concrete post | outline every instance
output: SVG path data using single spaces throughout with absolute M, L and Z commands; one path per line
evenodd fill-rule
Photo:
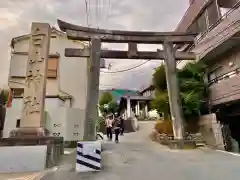
M 140 115 L 140 104 L 138 100 L 137 103 L 137 115 Z
M 130 118 L 131 116 L 131 102 L 129 96 L 127 99 L 127 118 Z
M 84 140 L 91 141 L 92 141 L 96 140 L 95 136 L 96 132 L 96 121 L 98 117 L 98 106 L 99 90 L 99 86 L 100 66 L 100 55 L 101 43 L 100 39 L 96 39 L 94 37 L 91 41 L 91 55 L 89 61 L 88 77 L 87 94 L 86 114 L 85 119 L 84 136 Z
M 146 118 L 147 117 L 149 116 L 148 111 L 148 105 L 146 104 L 144 108 Z
M 29 48 L 27 66 L 26 81 L 26 85 L 24 90 L 23 103 L 23 107 L 21 119 L 20 124 L 20 128 L 11 132 L 10 136 L 26 136 L 24 135 L 33 136 L 42 136 L 46 135 L 47 131 L 45 129 L 44 111 L 45 103 L 46 86 L 48 57 L 50 44 L 51 32 L 51 28 L 49 24 L 43 23 L 32 23 L 30 39 L 29 40 Z
M 181 107 L 180 94 L 179 86 L 177 76 L 176 61 L 174 56 L 173 43 L 169 42 L 164 42 L 163 47 L 164 45 L 165 63 L 165 68 L 166 74 L 167 84 L 169 99 L 170 109 L 173 126 L 174 138 L 177 139 L 183 139 L 184 134 L 184 130 L 183 121 L 184 123 L 183 115 Z
M 138 115 L 138 107 L 136 103 L 135 108 L 135 114 Z

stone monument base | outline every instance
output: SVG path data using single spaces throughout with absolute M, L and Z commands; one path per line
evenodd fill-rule
M 18 172 L 29 172 L 34 171 L 33 164 L 29 163 L 29 161 L 34 162 L 35 157 L 36 163 L 39 162 L 38 164 L 35 164 L 35 170 L 40 167 L 49 168 L 59 165 L 61 159 L 61 155 L 64 155 L 63 137 L 38 136 L 33 136 L 29 134 L 28 135 L 24 134 L 27 136 L 18 137 L 20 136 L 0 139 L 0 149 L 1 153 L 0 158 L 0 162 L 6 162 L 4 161 L 16 162 L 12 164 L 6 163 L 2 163 L 0 167 L 0 173 L 5 173 L 1 171 L 5 170 L 9 171 L 12 169 L 11 173 Z M 17 132 L 18 136 L 24 132 L 22 130 Z M 18 161 L 18 156 L 21 156 L 21 161 Z M 19 153 L 17 152 L 19 148 Z M 40 162 L 43 163 L 44 164 L 40 164 Z M 12 159 L 15 158 L 15 161 Z M 13 167 L 10 166 L 15 166 Z
M 15 129 L 10 132 L 10 137 L 44 137 L 49 136 L 49 130 L 43 127 L 23 127 Z

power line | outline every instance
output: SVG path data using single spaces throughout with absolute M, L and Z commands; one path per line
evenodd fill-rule
M 139 74 L 139 72 L 131 74 L 131 78 L 134 77 L 140 76 L 148 74 L 148 73 L 150 70 L 148 71 L 140 72 Z M 114 80 L 114 83 L 116 83 L 127 78 L 124 77 L 117 77 L 115 81 L 115 77 L 113 80 Z M 153 70 L 156 68 L 152 68 L 154 69 L 151 69 L 151 73 L 152 75 L 152 70 Z
M 89 28 L 89 11 L 88 4 L 87 0 L 85 0 L 85 5 L 86 19 L 87 25 Z
M 109 18 L 111 13 L 111 0 L 108 0 L 107 13 L 106 22 Z
M 99 3 L 98 5 L 99 1 L 97 0 L 95 0 L 95 13 L 96 25 L 98 29 L 99 27 L 98 23 L 99 13 Z
M 98 12 L 98 27 L 100 27 L 101 18 L 102 8 L 101 0 L 98 0 L 98 9 L 99 7 Z
M 107 73 L 119 73 L 129 71 L 137 68 L 145 64 L 150 61 L 152 60 L 150 59 L 138 65 L 131 68 L 126 69 L 122 70 L 109 72 L 110 71 L 102 71 L 100 72 Z

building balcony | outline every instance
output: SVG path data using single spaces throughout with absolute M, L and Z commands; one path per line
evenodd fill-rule
M 240 1 L 236 4 L 223 16 L 205 32 L 201 34 L 196 38 L 195 47 L 193 51 L 195 52 L 198 60 L 204 60 L 208 61 L 215 58 L 230 49 L 239 44 L 240 34 Z
M 212 80 L 209 84 L 210 96 L 209 96 L 212 106 L 217 105 L 229 102 L 232 102 L 240 99 L 240 70 L 239 68 L 235 70 L 225 74 L 226 75 L 222 75 L 222 76 Z
M 175 31 L 184 32 L 188 31 L 187 30 L 192 24 L 205 7 L 212 1 L 210 0 L 196 0 L 192 2 L 185 14 L 181 20 L 178 26 Z

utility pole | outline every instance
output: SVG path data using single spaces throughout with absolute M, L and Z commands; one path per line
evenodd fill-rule
M 100 39 L 93 38 L 92 40 L 91 38 L 91 48 L 90 57 L 88 60 L 88 70 L 87 91 L 86 112 L 84 126 L 84 140 L 89 141 L 94 141 L 97 139 L 95 138 L 96 132 L 96 121 L 98 117 L 98 107 L 99 91 L 99 87 L 100 67 L 100 57 L 101 43 Z
M 180 93 L 178 80 L 177 75 L 176 61 L 174 55 L 175 54 L 173 44 L 172 42 L 165 42 L 163 43 L 165 58 L 165 71 L 166 75 L 168 92 L 170 109 L 172 121 L 173 126 L 174 138 L 179 140 L 183 139 L 184 133 L 184 127 L 183 122 L 184 124 L 183 114 L 182 110 L 181 105 Z

